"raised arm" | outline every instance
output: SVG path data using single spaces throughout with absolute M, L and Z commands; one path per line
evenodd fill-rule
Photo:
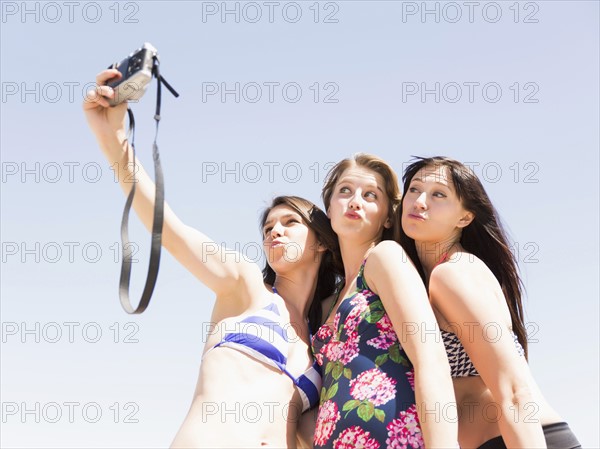
M 162 244 L 179 262 L 202 282 L 217 294 L 217 298 L 236 298 L 242 301 L 247 297 L 244 293 L 262 285 L 262 275 L 257 265 L 246 260 L 239 254 L 229 251 L 222 251 L 222 247 L 200 232 L 184 224 L 165 201 Z M 114 107 L 110 107 L 105 97 L 112 97 L 114 93 L 113 89 L 104 85 L 107 80 L 120 75 L 117 70 L 109 69 L 100 73 L 96 78 L 98 86 L 97 90 L 89 92 L 83 106 L 88 123 L 95 136 L 104 155 L 111 166 L 117 167 L 117 177 L 126 196 L 132 188 L 133 170 L 133 152 L 127 141 L 125 127 L 126 103 L 122 103 Z M 151 232 L 155 197 L 155 184 L 136 158 L 136 191 L 133 202 L 133 208 L 145 227 Z
M 501 303 L 495 292 L 500 289 L 494 282 L 493 276 L 482 262 L 478 260 L 467 261 L 465 256 L 460 261 L 440 265 L 432 274 L 430 282 L 430 293 L 433 304 L 453 327 L 472 362 L 492 394 L 500 415 L 498 423 L 503 439 L 508 447 L 546 448 L 546 444 L 537 411 L 537 407 L 528 384 L 525 361 L 518 355 L 508 324 L 510 317 L 505 318 Z
M 379 244 L 369 256 L 365 270 L 365 277 L 371 289 L 379 295 L 397 334 L 401 345 L 414 367 L 415 377 L 415 396 L 425 445 L 428 449 L 457 447 L 457 420 L 454 392 L 447 358 L 434 315 L 423 283 L 414 266 L 400 245 L 392 241 L 384 241 Z

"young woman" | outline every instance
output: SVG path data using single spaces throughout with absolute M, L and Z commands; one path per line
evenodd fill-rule
M 459 443 L 462 448 L 481 448 L 490 449 L 512 447 L 535 448 L 544 447 L 560 449 L 580 447 L 568 426 L 544 399 L 530 372 L 527 362 L 527 341 L 521 298 L 521 285 L 516 264 L 497 214 L 481 183 L 472 171 L 459 162 L 443 157 L 421 158 L 406 168 L 404 175 L 404 195 L 399 213 L 401 217 L 401 240 L 408 253 L 418 264 L 429 291 L 430 299 L 440 325 L 450 364 L 459 412 Z
M 253 263 L 230 251 L 214 251 L 219 247 L 205 235 L 181 222 L 166 204 L 162 245 L 185 267 L 217 295 L 211 318 L 212 328 L 205 347 L 195 393 L 188 413 L 172 444 L 173 447 L 311 447 L 314 419 L 299 419 L 301 413 L 317 405 L 321 379 L 309 347 L 310 335 L 307 319 L 313 304 L 313 319 L 319 320 L 321 306 L 319 300 L 333 293 L 338 270 L 333 262 L 333 250 L 338 244 L 325 213 L 308 201 L 295 197 L 278 197 L 264 213 L 261 223 L 264 249 L 268 263 L 264 273 Z M 98 90 L 90 92 L 83 106 L 89 124 L 110 164 L 118 163 L 122 172 L 118 179 L 125 180 L 131 173 L 132 152 L 125 138 L 124 121 L 126 104 L 110 108 L 106 99 L 114 96 L 114 91 L 104 83 L 120 73 L 115 70 L 105 70 L 97 76 Z M 154 184 L 136 160 L 139 169 L 136 173 L 137 184 L 133 207 L 145 226 L 151 231 L 154 205 Z M 128 194 L 131 186 L 121 180 L 122 189 Z M 211 252 L 202 252 L 208 244 Z
M 313 351 L 323 373 L 323 383 L 314 441 L 316 447 L 337 448 L 449 448 L 457 446 L 456 411 L 448 363 L 429 301 L 421 278 L 399 244 L 388 239 L 393 233 L 395 208 L 400 200 L 398 179 L 388 164 L 375 156 L 360 154 L 336 164 L 328 175 L 322 194 L 325 206 L 333 228 L 338 236 L 346 281 L 336 298 L 324 304 L 325 323 L 313 338 Z

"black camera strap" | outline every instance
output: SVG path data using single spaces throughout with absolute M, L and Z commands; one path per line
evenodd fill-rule
M 133 156 L 133 179 L 132 188 L 126 201 L 121 224 L 122 256 L 122 263 L 119 290 L 120 299 L 123 309 L 130 314 L 140 314 L 148 307 L 155 285 L 159 270 L 162 241 L 162 234 L 164 215 L 164 181 L 157 141 L 160 118 L 161 100 L 161 87 L 163 83 L 175 97 L 180 96 L 166 81 L 160 74 L 158 57 L 154 56 L 153 73 L 157 80 L 157 97 L 155 115 L 156 128 L 153 146 L 153 155 L 155 174 L 155 197 L 151 244 L 151 251 L 148 272 L 144 289 L 137 308 L 132 307 L 129 297 L 129 289 L 131 274 L 133 247 L 128 238 L 128 225 L 129 215 L 135 193 L 137 180 L 135 178 L 136 169 L 135 164 L 135 120 L 131 107 L 127 109 L 129 120 L 128 140 L 132 148 Z

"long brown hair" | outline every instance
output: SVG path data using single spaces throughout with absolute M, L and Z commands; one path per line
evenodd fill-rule
M 395 228 L 399 227 L 399 222 L 395 211 L 400 203 L 401 197 L 398 178 L 395 172 L 389 164 L 379 157 L 365 153 L 357 153 L 353 157 L 344 159 L 336 164 L 327 174 L 322 192 L 322 198 L 326 210 L 328 210 L 330 205 L 334 189 L 340 177 L 345 170 L 351 167 L 356 166 L 367 168 L 378 174 L 383 178 L 385 186 L 385 192 L 389 201 L 388 219 L 392 225 L 389 229 L 383 229 L 382 240 L 389 240 L 393 239 L 396 233 Z
M 465 250 L 481 259 L 493 273 L 500 285 L 507 302 L 510 312 L 513 330 L 524 349 L 526 358 L 528 353 L 526 328 L 524 322 L 524 313 L 522 303 L 522 293 L 523 285 L 519 275 L 517 262 L 510 248 L 507 235 L 501 223 L 499 216 L 483 186 L 475 173 L 463 164 L 455 160 L 440 156 L 427 158 L 415 157 L 416 161 L 410 164 L 405 170 L 403 176 L 403 191 L 407 192 L 413 177 L 422 169 L 428 167 L 442 167 L 446 168 L 450 176 L 458 198 L 466 210 L 472 212 L 475 217 L 469 225 L 462 229 L 460 243 Z M 424 274 L 416 250 L 415 241 L 406 235 L 399 225 L 397 238 L 417 267 L 424 280 Z M 402 215 L 402 203 L 398 210 L 399 220 Z
M 339 254 L 339 248 L 337 236 L 331 227 L 329 219 L 323 211 L 311 202 L 303 198 L 295 196 L 277 196 L 272 202 L 262 213 L 260 224 L 261 232 L 271 210 L 278 206 L 287 206 L 300 215 L 305 223 L 315 234 L 318 242 L 326 248 L 321 261 L 318 273 L 316 289 L 308 312 L 309 324 L 312 334 L 316 333 L 321 323 L 322 315 L 322 309 L 321 302 L 334 293 L 337 285 L 343 275 L 343 266 Z M 272 286 L 275 282 L 276 274 L 267 261 L 262 271 L 264 281 Z

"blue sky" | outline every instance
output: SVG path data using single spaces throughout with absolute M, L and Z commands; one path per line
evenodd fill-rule
M 512 236 L 527 292 L 525 302 L 532 371 L 550 404 L 569 422 L 585 447 L 598 447 L 598 207 L 599 39 L 597 2 L 435 2 L 150 2 L 2 2 L 0 74 L 2 82 L 0 141 L 2 168 L 1 198 L 2 282 L 2 445 L 13 447 L 163 447 L 169 445 L 186 413 L 192 398 L 214 295 L 164 251 L 158 282 L 149 310 L 141 316 L 126 316 L 118 301 L 120 219 L 125 199 L 87 126 L 81 109 L 82 93 L 97 72 L 148 41 L 160 51 L 162 73 L 181 95 L 177 100 L 165 93 L 159 140 L 168 202 L 184 222 L 257 260 L 258 215 L 276 194 L 298 194 L 318 202 L 322 181 L 330 163 L 360 151 L 378 154 L 400 171 L 411 155 L 446 155 L 470 164 L 482 180 Z M 135 109 L 138 155 L 150 173 L 155 83 Z M 129 236 L 140 246 L 133 272 L 132 297 L 139 295 L 145 278 L 150 237 L 135 218 Z

